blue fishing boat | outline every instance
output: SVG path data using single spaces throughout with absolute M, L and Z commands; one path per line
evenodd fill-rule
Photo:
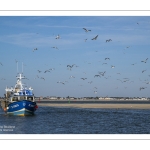
M 17 78 L 17 82 L 14 88 L 13 87 L 9 88 L 6 87 L 5 92 L 6 90 L 5 98 L 2 102 L 1 100 L 1 105 L 4 111 L 9 115 L 18 115 L 20 116 L 33 115 L 36 110 L 38 107 L 35 101 L 35 98 L 33 93 L 33 89 L 31 87 L 29 88 L 24 87 L 21 80 L 26 78 L 22 75 L 24 74 L 18 74 Z

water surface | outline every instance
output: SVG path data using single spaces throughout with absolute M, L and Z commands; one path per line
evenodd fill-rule
M 0 107 L 0 134 L 150 134 L 150 110 L 143 110 L 133 109 L 135 110 L 127 109 L 103 109 L 97 108 L 99 109 L 92 108 L 88 109 L 82 108 L 64 108 L 44 107 L 39 107 L 34 116 L 27 116 L 23 117 L 17 116 L 12 116 L 6 115 Z

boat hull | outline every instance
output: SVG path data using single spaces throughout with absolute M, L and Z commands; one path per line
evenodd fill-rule
M 36 112 L 37 107 L 36 102 L 32 102 L 27 100 L 24 100 L 15 102 L 9 104 L 7 108 L 7 114 L 12 115 L 25 116 L 30 115 L 34 115 L 35 110 Z

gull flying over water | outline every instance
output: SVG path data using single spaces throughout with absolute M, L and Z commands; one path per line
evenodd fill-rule
M 96 75 L 93 77 L 102 77 L 100 75 Z
M 100 75 L 105 76 L 103 75 L 107 72 L 105 71 L 103 72 L 98 72 Z
M 135 65 L 137 63 L 134 63 L 130 65 Z
M 41 77 L 41 79 L 45 80 L 45 78 Z
M 73 65 L 67 65 L 67 67 L 70 71 L 72 69 Z
M 91 84 L 93 82 L 91 81 L 89 82 L 87 82 Z
M 88 39 L 85 39 L 85 43 L 87 40 Z
M 96 40 L 98 37 L 98 35 L 93 38 L 90 40 Z
M 115 68 L 116 67 L 112 65 L 111 68 Z
M 66 85 L 65 84 L 65 83 L 60 81 L 56 82 L 59 83 Z
M 51 71 L 49 70 L 45 70 L 44 73 L 49 72 Z
M 60 38 L 59 34 L 58 34 L 55 39 L 60 39 Z
M 76 66 L 74 67 L 79 67 L 74 64 L 72 65 L 67 65 L 67 69 L 68 67 L 70 71 L 72 68 L 72 67 Z
M 85 28 L 82 28 L 86 31 L 84 32 L 92 31 Z
M 55 68 L 51 68 L 48 70 L 55 70 Z
M 148 59 L 147 57 L 146 59 L 141 61 L 142 62 L 146 63 Z
M 105 41 L 108 42 L 112 41 L 113 40 L 109 39 L 107 40 Z
M 50 48 L 58 49 L 55 45 L 54 47 L 52 47 Z
M 143 89 L 148 88 L 146 87 L 140 87 L 140 91 Z
M 34 52 L 36 50 L 38 50 L 38 48 L 34 48 L 33 51 Z
M 74 76 L 70 76 L 70 78 L 76 78 Z
M 147 70 L 143 70 L 142 73 L 143 73 Z
M 123 81 L 119 79 L 116 79 L 122 82 L 123 83 L 128 81 L 130 80 L 126 78 L 125 77 Z
M 39 73 L 43 71 L 37 70 Z
M 146 84 L 150 84 L 150 82 L 145 82 Z
M 80 78 L 83 80 L 88 79 L 86 78 Z

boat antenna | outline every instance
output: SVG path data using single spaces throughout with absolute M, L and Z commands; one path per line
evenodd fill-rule
M 22 75 L 23 73 L 23 61 L 22 63 Z
M 18 72 L 18 60 L 17 62 L 17 74 Z

